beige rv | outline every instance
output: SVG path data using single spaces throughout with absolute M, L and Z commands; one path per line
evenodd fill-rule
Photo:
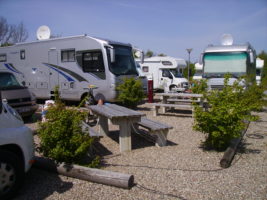
M 34 95 L 28 90 L 28 88 L 19 83 L 16 78 L 12 73 L 8 72 L 0 72 L 0 89 L 2 92 L 2 99 L 6 99 L 9 105 L 15 109 L 22 117 L 28 117 L 32 116 L 35 112 L 37 110 L 38 106 L 36 103 L 36 99 Z

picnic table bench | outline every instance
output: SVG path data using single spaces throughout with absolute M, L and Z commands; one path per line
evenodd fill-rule
M 173 127 L 156 121 L 149 119 L 145 117 L 142 117 L 140 121 L 133 124 L 133 131 L 136 133 L 141 135 L 150 140 L 153 140 L 153 142 L 155 141 L 156 146 L 161 146 L 159 147 L 166 146 L 167 142 L 167 136 L 169 129 L 172 129 Z M 148 130 L 148 132 L 146 132 L 138 127 L 142 127 Z
M 194 108 L 192 104 L 194 102 L 199 103 L 199 105 L 203 107 L 203 101 L 202 99 L 203 95 L 201 94 L 183 93 L 162 93 L 157 95 L 160 96 L 160 97 L 162 101 L 161 103 L 154 103 L 152 104 L 154 109 L 154 116 L 157 116 L 159 112 L 159 108 L 162 107 L 162 112 L 165 113 L 166 113 L 166 108 L 177 108 L 181 109 L 192 110 L 192 114 Z M 178 103 L 180 104 L 175 104 Z
M 119 138 L 120 150 L 121 152 L 130 151 L 132 147 L 131 142 L 131 130 L 132 124 L 141 121 L 141 117 L 145 115 L 145 114 L 114 104 L 105 104 L 103 105 L 93 105 L 89 106 L 89 108 L 93 113 L 99 117 L 99 134 L 102 135 L 107 136 L 109 133 L 108 122 L 108 118 L 114 125 L 119 125 L 119 129 L 120 133 Z

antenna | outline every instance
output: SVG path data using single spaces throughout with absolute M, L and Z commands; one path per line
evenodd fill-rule
M 51 34 L 49 27 L 45 25 L 41 26 L 40 26 L 37 31 L 37 38 L 38 40 L 42 40 L 49 39 L 50 37 L 50 32 Z
M 221 38 L 221 44 L 224 45 L 228 46 L 233 44 L 233 38 L 231 34 L 223 34 Z

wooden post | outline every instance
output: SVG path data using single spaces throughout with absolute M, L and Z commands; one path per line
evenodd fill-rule
M 162 102 L 163 104 L 167 104 L 167 102 L 168 96 L 162 96 Z M 165 113 L 166 113 L 166 107 L 163 106 L 162 108 L 162 112 Z
M 157 116 L 158 114 L 159 106 L 154 105 L 154 108 L 153 111 L 154 109 L 153 116 Z
M 103 135 L 108 136 L 109 132 L 108 125 L 108 119 L 106 117 L 99 115 L 99 125 L 100 123 L 99 129 L 100 135 Z
M 71 165 L 63 163 L 63 164 L 58 165 L 53 161 L 47 158 L 39 157 L 35 157 L 35 162 L 32 166 L 37 168 L 42 169 L 56 173 L 66 176 L 75 178 L 88 181 L 102 184 L 109 185 L 122 188 L 129 189 L 134 185 L 134 177 L 133 175 L 125 174 L 103 170 L 92 168 L 85 167 L 77 165 Z
M 167 130 L 163 130 L 156 133 L 157 137 L 156 142 L 156 146 L 160 147 L 165 146 L 166 146 L 167 142 L 167 140 L 168 128 Z
M 122 120 L 119 125 L 120 127 L 120 134 L 119 138 L 120 148 L 120 152 L 122 152 L 131 151 L 132 147 L 131 138 L 131 126 L 130 122 L 127 118 L 123 120 Z
M 226 168 L 228 168 L 230 166 L 235 154 L 240 142 L 241 142 L 242 139 L 246 132 L 247 128 L 249 124 L 250 123 L 246 122 L 247 123 L 247 127 L 242 132 L 240 138 L 236 138 L 231 141 L 229 146 L 226 150 L 223 156 L 223 157 L 220 162 L 221 167 Z
M 222 159 L 221 159 L 220 163 L 221 167 L 226 168 L 228 168 L 230 166 L 236 151 L 237 147 L 239 144 L 241 140 L 241 138 L 236 138 L 232 140 L 230 145 L 225 152 Z

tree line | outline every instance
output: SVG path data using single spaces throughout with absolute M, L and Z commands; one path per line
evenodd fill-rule
M 6 19 L 6 18 L 0 16 L 0 46 L 8 46 L 17 43 L 26 41 L 28 37 L 28 32 L 25 27 L 25 26 L 22 21 L 19 24 L 15 25 L 13 24 L 9 24 Z

